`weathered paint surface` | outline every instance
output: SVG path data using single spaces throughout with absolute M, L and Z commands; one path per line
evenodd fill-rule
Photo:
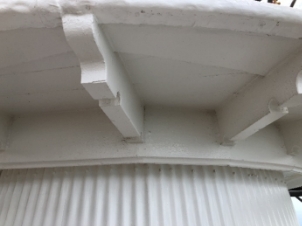
M 74 1 L 62 0 L 59 1 L 27 0 L 20 1 L 16 0 L 8 1 L 2 0 L 2 7 L 0 13 L 0 30 L 6 30 L 22 28 L 30 28 L 55 27 L 61 25 L 60 15 L 60 11 L 75 13 L 93 13 L 103 23 L 114 23 L 162 25 L 177 26 L 186 26 L 205 27 L 222 29 L 226 28 L 230 30 L 252 32 L 296 38 L 302 37 L 301 21 L 302 17 L 299 10 L 270 4 L 260 4 L 254 1 L 214 0 L 204 0 L 200 1 L 196 0 L 183 1 L 179 0 L 170 2 L 159 0 L 153 0 L 141 1 L 133 0 L 129 1 L 103 0 Z
M 112 122 L 124 136 L 126 138 L 136 139 L 141 140 L 143 131 L 143 107 L 138 96 L 137 96 L 121 62 L 118 56 L 112 50 L 108 40 L 92 14 L 86 15 L 81 15 L 63 14 L 62 17 L 64 31 L 69 44 L 77 55 L 80 62 L 81 70 L 81 83 L 92 97 L 99 101 L 99 105 Z
M 175 163 L 201 165 L 228 165 L 296 172 L 301 172 L 301 155 L 293 155 L 292 147 L 298 142 L 292 132 L 282 136 L 272 123 L 301 105 L 300 85 L 302 36 L 302 15 L 300 10 L 252 1 L 218 0 L 156 1 L 106 1 L 102 0 L 74 1 L 3 1 L 0 8 L 0 111 L 15 119 L 10 128 L 2 126 L 0 138 L 5 151 L 0 154 L 0 167 L 3 168 L 123 163 Z M 139 136 L 144 143 L 132 144 L 125 142 L 125 138 Z M 234 141 L 240 141 L 236 146 L 225 147 L 220 144 L 232 145 Z M 96 109 L 100 106 L 108 117 Z M 143 121 L 143 105 L 147 106 Z M 156 105 L 168 108 L 151 107 Z M 211 111 L 206 113 L 198 109 Z
M 275 127 L 271 126 L 232 147 L 222 146 L 219 142 L 219 131 L 215 114 L 192 110 L 185 110 L 174 108 L 147 107 L 145 114 L 144 142 L 140 144 L 131 144 L 123 141 L 123 137 L 101 110 L 91 110 L 72 112 L 38 114 L 16 117 L 12 126 L 10 141 L 6 152 L 0 153 L 0 168 L 40 167 L 46 166 L 83 165 L 129 163 L 171 163 L 204 165 L 228 165 L 255 168 L 272 169 L 285 171 L 294 169 L 298 172 L 302 170 L 300 164 L 294 164 L 293 156 L 288 154 L 281 135 Z
M 139 1 L 133 0 L 44 1 L 40 0 L 0 1 L 0 170 L 0 226 L 28 226 L 141 225 L 223 225 L 238 226 L 245 225 L 298 226 L 287 189 L 302 185 L 301 123 L 284 121 L 279 127 L 271 124 L 301 108 L 302 32 L 302 10 L 251 1 L 223 0 L 177 0 L 173 1 L 153 0 Z

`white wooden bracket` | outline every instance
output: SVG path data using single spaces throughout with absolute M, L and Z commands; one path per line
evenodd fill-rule
M 0 152 L 5 150 L 7 146 L 7 144 L 9 133 L 9 129 L 11 125 L 12 119 L 11 117 L 5 114 L 0 114 Z
M 63 26 L 66 37 L 69 44 L 79 59 L 81 68 L 81 83 L 88 92 L 94 99 L 99 100 L 99 105 L 108 117 L 126 139 L 130 141 L 141 141 L 143 130 L 143 108 L 138 97 L 135 92 L 126 74 L 122 64 L 117 54 L 113 52 L 109 43 L 106 37 L 95 18 L 92 14 L 76 15 L 78 14 L 67 14 L 62 16 Z
M 248 137 L 287 114 L 291 107 L 295 106 L 302 105 L 302 100 L 301 96 L 302 92 L 302 75 L 301 71 L 302 67 L 302 53 L 301 51 L 288 58 L 263 78 L 259 79 L 220 109 L 217 110 L 217 112 L 222 140 L 223 145 L 231 145 Z

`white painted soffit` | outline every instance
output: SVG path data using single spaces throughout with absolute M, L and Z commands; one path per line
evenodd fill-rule
M 9 131 L 9 127 L 11 126 L 12 121 L 12 117 L 11 117 L 8 115 L 4 114 L 0 114 L 0 152 L 5 150 L 7 146 L 7 140 Z
M 190 0 L 186 1 L 182 0 L 167 1 L 159 0 L 147 0 L 143 1 L 135 0 L 124 1 L 114 0 L 97 0 L 75 1 L 63 0 L 59 1 L 51 0 L 47 1 L 41 0 L 10 0 L 12 1 L 1 0 L 0 5 L 0 31 L 23 28 L 32 28 L 55 27 L 61 25 L 61 19 L 60 12 L 62 7 L 65 13 L 86 14 L 94 14 L 101 24 L 131 24 L 138 25 L 142 24 L 155 25 L 202 27 L 222 29 L 226 29 L 237 31 L 252 32 L 298 39 L 302 37 L 302 15 L 300 10 L 298 9 L 270 4 L 262 4 L 258 2 L 252 1 L 220 0 Z
M 0 30 L 34 27 L 52 27 L 61 26 L 61 14 L 71 16 L 65 20 L 64 29 L 69 43 L 77 54 L 82 64 L 87 63 L 86 59 L 91 57 L 98 67 L 89 72 L 104 72 L 103 58 L 110 59 L 113 50 L 109 49 L 109 54 L 100 54 L 97 50 L 94 56 L 94 51 L 99 47 L 97 42 L 102 36 L 97 33 L 102 31 L 97 24 L 129 24 L 138 25 L 142 24 L 214 28 L 282 36 L 296 39 L 300 38 L 302 33 L 301 18 L 301 11 L 294 9 L 271 5 L 261 5 L 252 1 L 217 1 L 176 1 L 172 4 L 161 1 L 146 1 L 142 2 L 134 1 L 80 1 L 75 3 L 70 1 L 62 1 L 58 4 L 54 2 L 37 1 L 33 2 L 29 1 L 12 1 L 2 4 L 6 6 L 0 9 Z M 289 59 L 283 64 L 274 70 L 264 79 L 258 81 L 240 94 L 218 113 L 222 131 L 227 131 L 222 135 L 232 140 L 236 140 L 245 127 L 252 125 L 250 132 L 244 134 L 238 138 L 243 139 L 287 113 L 286 108 L 296 102 L 291 98 L 300 94 L 301 90 L 296 87 L 296 79 L 301 69 L 301 56 L 299 52 L 293 59 Z M 108 82 L 109 92 L 100 99 L 101 106 L 112 107 L 119 110 L 108 110 L 108 116 L 114 123 L 119 124 L 118 119 L 121 119 L 120 115 L 130 118 L 125 109 L 119 101 L 118 89 L 113 89 Z M 290 170 L 295 166 L 278 162 L 271 165 L 283 170 Z M 73 31 L 68 29 L 73 27 L 65 26 L 68 22 L 75 27 L 75 34 L 79 40 L 73 39 Z M 141 126 L 139 131 L 134 128 L 134 132 L 128 137 L 140 136 Z M 230 161 L 229 163 L 251 164 L 242 160 Z M 125 127 L 116 126 L 121 131 L 131 131 L 126 128 L 131 122 Z M 91 50 L 93 54 L 85 56 L 84 49 Z M 85 18 L 89 18 L 88 22 L 82 28 L 81 23 L 85 22 Z M 34 164 L 45 164 L 39 158 Z M 134 152 L 134 161 L 141 161 Z M 265 118 L 269 113 L 273 113 L 273 118 Z M 2 18 L 10 22 L 1 24 Z M 147 155 L 147 161 L 155 161 Z M 252 162 L 257 167 L 262 164 L 266 166 L 266 163 L 257 164 Z M 184 160 L 178 157 L 174 158 L 180 162 Z M 282 160 L 291 156 L 282 155 Z M 106 45 L 99 48 L 104 52 Z M 246 112 L 250 112 L 244 117 L 240 116 Z M 78 32 L 83 32 L 82 36 L 77 36 Z M 4 157 L 4 167 L 8 160 Z M 274 97 L 277 102 L 270 102 Z M 285 108 L 277 106 L 282 103 Z M 18 166 L 20 162 L 12 162 Z M 82 22 L 77 25 L 77 19 Z M 115 119 L 109 117 L 115 114 Z M 230 125 L 224 126 L 225 121 Z M 235 156 L 227 157 L 232 160 Z M 238 121 L 240 117 L 244 122 Z M 125 132 L 124 137 L 129 136 Z M 2 137 L 6 136 L 4 131 Z M 191 162 L 193 157 L 189 156 Z M 103 162 L 99 157 L 98 161 Z

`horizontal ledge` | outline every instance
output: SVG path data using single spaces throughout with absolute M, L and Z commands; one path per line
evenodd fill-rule
M 281 36 L 298 39 L 302 37 L 302 15 L 301 10 L 293 8 L 280 6 L 271 4 L 262 4 L 258 2 L 250 1 L 222 0 L 190 0 L 186 1 L 182 0 L 172 2 L 161 0 L 148 0 L 143 2 L 135 0 L 122 1 L 110 0 L 98 0 L 76 1 L 63 0 L 59 1 L 51 0 L 46 2 L 43 0 L 37 0 L 35 4 L 22 2 L 22 11 L 20 11 L 21 3 L 15 0 L 6 1 L 0 11 L 0 30 L 6 30 L 28 28 L 56 27 L 61 25 L 60 14 L 61 8 L 65 12 L 79 14 L 93 13 L 98 18 L 100 23 L 107 24 L 138 24 L 161 25 L 176 26 L 205 27 L 266 34 L 271 35 Z
M 251 161 L 245 161 L 222 159 L 216 159 L 194 158 L 181 158 L 157 157 L 135 156 L 131 157 L 123 157 L 111 158 L 97 159 L 75 160 L 58 161 L 28 162 L 27 163 L 23 162 L 0 163 L 0 169 L 11 169 L 34 168 L 64 167 L 71 166 L 79 166 L 102 165 L 127 164 L 169 164 L 192 165 L 201 165 L 226 166 L 247 168 L 256 169 L 270 170 L 283 171 L 294 171 L 302 174 L 302 167 L 296 167 L 283 164 L 264 163 Z

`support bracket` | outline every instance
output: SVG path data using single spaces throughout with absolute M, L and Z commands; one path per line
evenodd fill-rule
M 111 47 L 105 35 L 95 18 L 92 14 L 65 14 L 62 16 L 63 24 L 63 28 L 68 42 L 80 61 L 81 71 L 81 83 L 90 95 L 99 102 L 100 107 L 124 137 L 127 141 L 142 141 L 143 125 L 143 108 L 138 97 L 135 92 L 128 78 L 121 62 L 116 53 L 112 51 Z
M 263 78 L 259 78 L 243 91 L 221 108 L 217 110 L 220 129 L 223 140 L 229 142 L 222 142 L 223 146 L 233 142 L 234 143 L 243 140 L 247 138 L 268 125 L 274 122 L 288 113 L 291 107 L 302 105 L 302 100 L 301 96 L 302 92 L 302 74 L 301 70 L 302 66 L 302 52 L 301 50 L 285 60 Z

